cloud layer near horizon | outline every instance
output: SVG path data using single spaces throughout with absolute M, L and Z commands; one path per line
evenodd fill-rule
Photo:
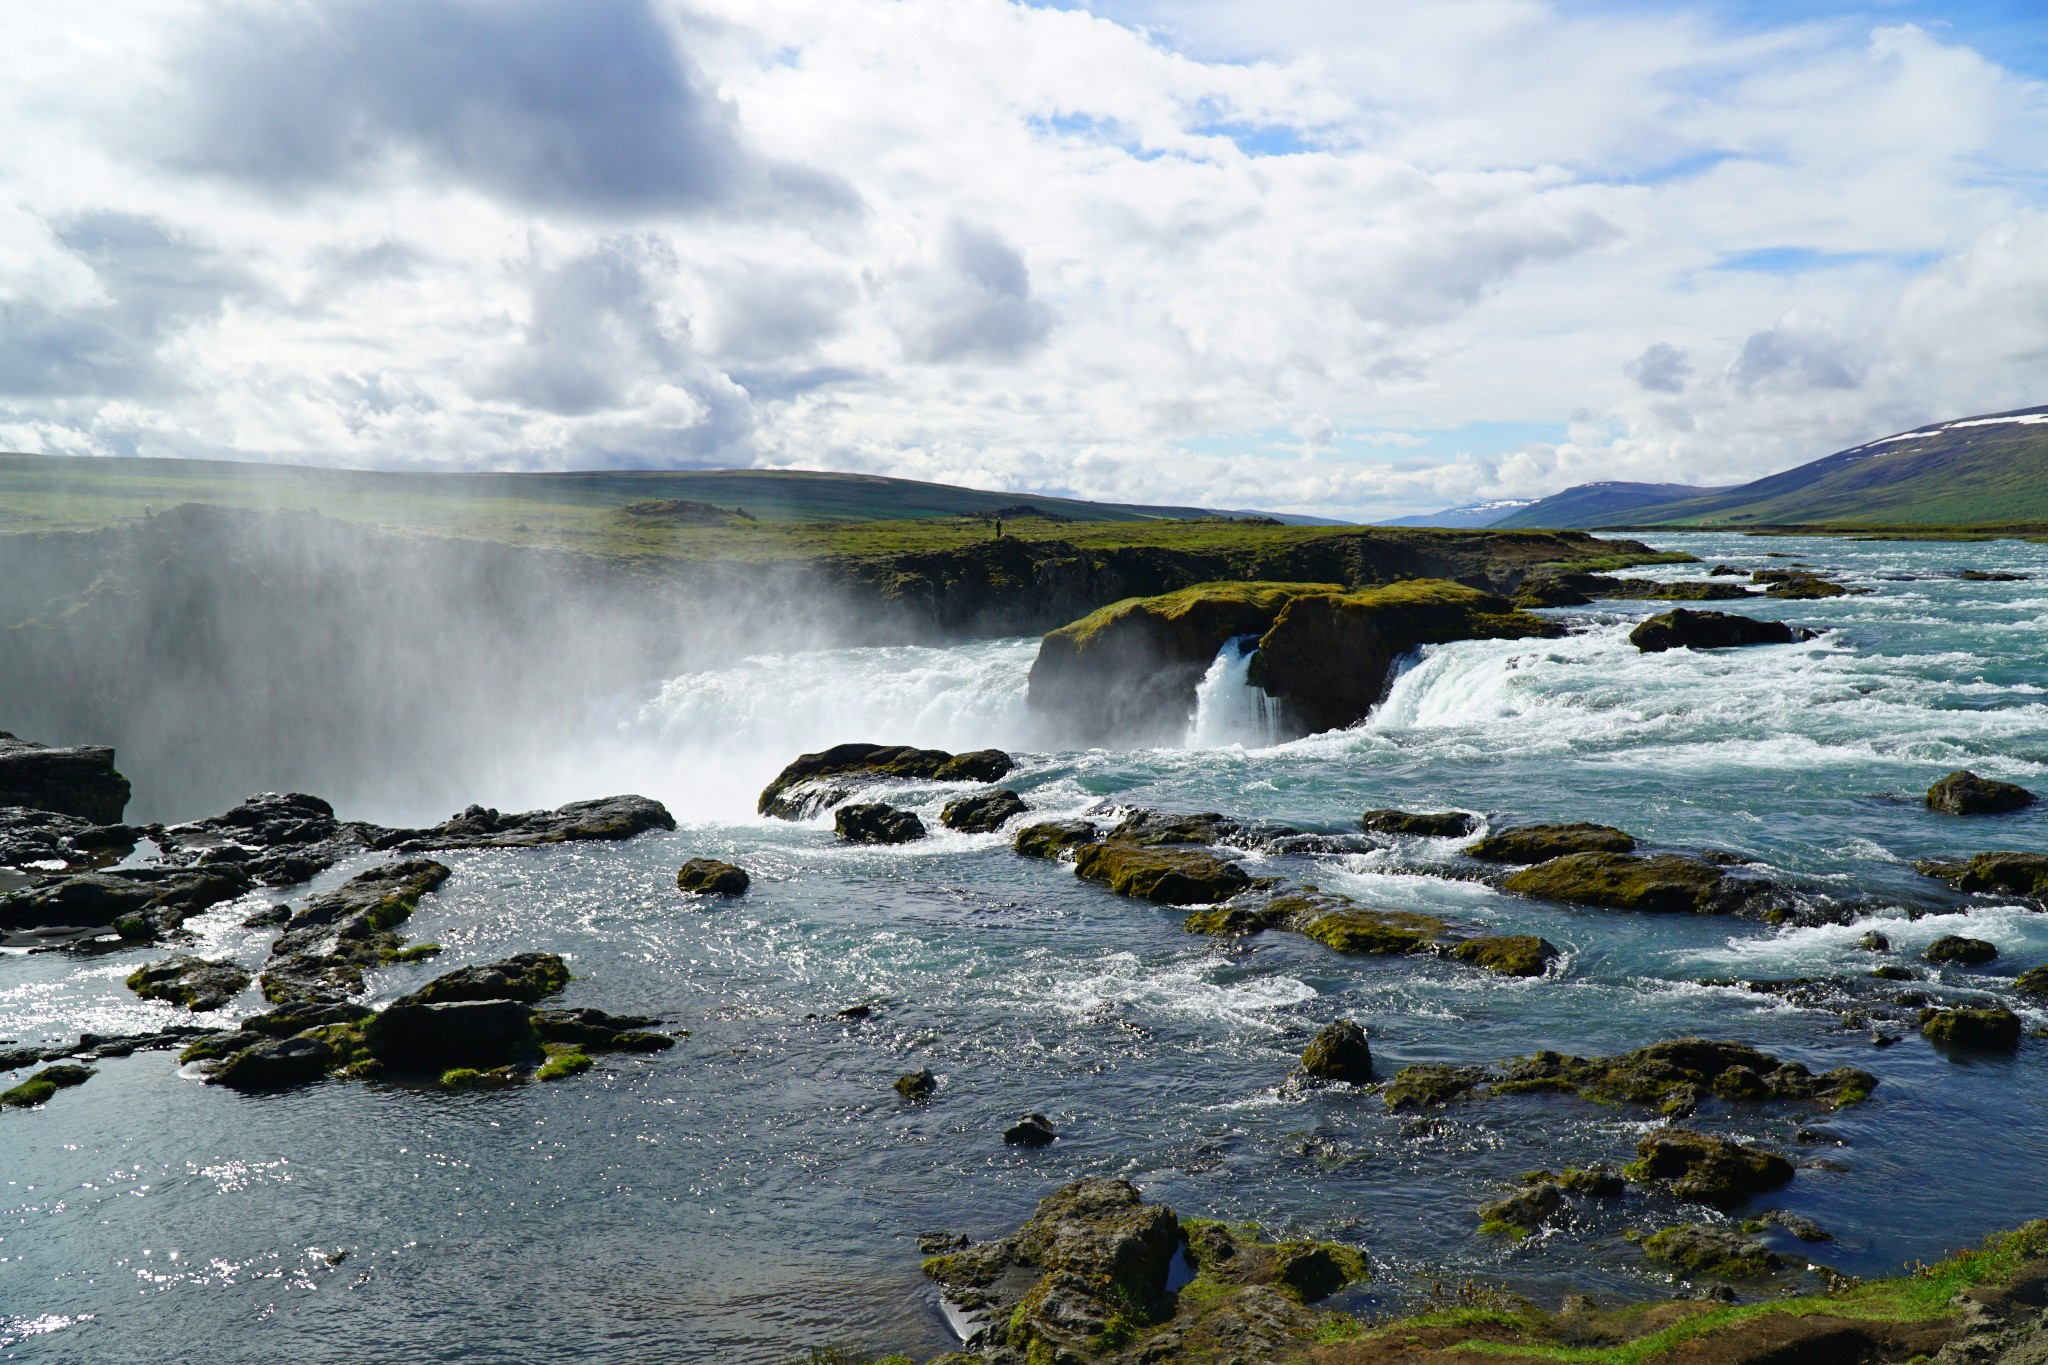
M 1732 483 L 1928 420 L 2048 401 L 2048 89 L 1949 31 L 1880 16 L 1742 28 L 1708 10 L 1452 0 L 1430 5 L 1195 2 L 1056 10 L 988 0 L 608 0 L 118 0 L 83 20 L 47 6 L 10 20 L 15 58 L 0 122 L 0 449 L 213 456 L 391 467 L 562 468 L 693 462 L 836 468 L 1095 497 L 1380 516 L 1609 478 Z

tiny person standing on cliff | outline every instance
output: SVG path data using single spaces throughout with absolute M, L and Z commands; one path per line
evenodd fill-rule
M 994 519 L 994 538 L 1001 539 L 1002 531 L 1002 522 L 1000 518 Z

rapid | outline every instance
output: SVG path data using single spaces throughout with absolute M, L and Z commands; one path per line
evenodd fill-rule
M 727 1361 L 773 1365 L 830 1343 L 928 1358 L 957 1344 L 919 1265 L 919 1233 L 1006 1233 L 1053 1187 L 1080 1174 L 1121 1175 L 1180 1211 L 1359 1244 L 1375 1274 L 1332 1306 L 1393 1309 L 1429 1280 L 1484 1279 L 1553 1305 L 1565 1292 L 1643 1298 L 1670 1288 L 1622 1234 L 1671 1220 L 1639 1195 L 1514 1242 L 1480 1235 L 1473 1210 L 1531 1169 L 1625 1161 L 1655 1114 L 1548 1095 L 1396 1115 L 1370 1095 L 1284 1084 L 1306 1040 L 1336 1017 L 1365 1026 L 1383 1077 L 1411 1062 L 1491 1062 L 1542 1048 L 1605 1055 L 1688 1033 L 1742 1040 L 1815 1069 L 1856 1065 L 1881 1078 L 1869 1102 L 1825 1117 L 1794 1105 L 1703 1111 L 1701 1125 L 1790 1154 L 1803 1169 L 1767 1206 L 1814 1218 L 1836 1239 L 1798 1252 L 1850 1275 L 1883 1275 L 2048 1210 L 2048 1046 L 2029 1036 L 2015 1055 L 1950 1058 L 1912 1034 L 1893 1045 L 1744 981 L 1868 976 L 1871 920 L 1940 1000 L 1996 988 L 2048 958 L 2048 916 L 1995 898 L 1964 905 L 1912 869 L 1916 857 L 2048 847 L 2048 807 L 1978 820 L 1933 815 L 1919 795 L 1949 769 L 2048 787 L 2048 546 L 1681 534 L 1651 540 L 1702 561 L 1631 573 L 1694 580 L 1715 564 L 1809 563 L 1864 595 L 1710 605 L 1821 629 L 1802 645 L 1639 655 L 1626 632 L 1669 602 L 1609 602 L 1548 612 L 1580 628 L 1561 639 L 1445 644 L 1406 660 L 1387 700 L 1359 727 L 1280 743 L 1239 641 L 1218 653 L 1181 747 L 1121 751 L 1064 749 L 1025 706 L 1036 638 L 763 655 L 619 693 L 593 708 L 572 751 L 477 798 L 512 810 L 626 790 L 662 799 L 682 826 L 624 843 L 439 854 L 455 873 L 407 927 L 444 954 L 370 974 L 375 1004 L 454 966 L 540 948 L 569 958 L 577 1003 L 660 1016 L 691 1034 L 667 1054 L 610 1058 L 573 1083 L 479 1092 L 337 1082 L 266 1096 L 208 1088 L 163 1052 L 103 1061 L 94 1080 L 34 1114 L 0 1114 L 0 1357 L 25 1360 L 525 1361 Z M 954 834 L 935 818 L 962 783 L 891 788 L 934 837 L 886 849 L 837 844 L 829 816 L 799 824 L 756 817 L 753 797 L 796 754 L 851 740 L 1012 751 L 1029 821 L 1151 806 L 1350 830 L 1364 808 L 1474 811 L 1492 826 L 1586 819 L 1659 843 L 1732 850 L 1865 909 L 1857 924 L 1778 928 L 1746 920 L 1636 915 L 1531 902 L 1449 875 L 1460 840 L 1403 839 L 1367 853 L 1244 855 L 1245 867 L 1487 931 L 1542 934 L 1565 954 L 1548 978 L 1504 980 L 1441 959 L 1343 957 L 1295 933 L 1220 940 L 1184 932 L 1181 912 L 1112 896 L 1058 864 L 1015 857 L 1006 834 Z M 184 1012 L 131 995 L 122 980 L 161 949 L 8 955 L 0 963 L 0 1038 L 25 1041 L 162 1028 Z M 268 942 L 243 899 L 192 921 L 197 953 L 259 962 Z M 696 855 L 733 859 L 755 877 L 745 899 L 699 906 L 675 891 L 676 866 Z M 1945 932 L 1992 940 L 1998 961 L 1971 969 L 1920 965 L 1917 952 Z M 1042 1152 L 1004 1146 L 1001 1128 L 1036 1110 L 1062 1135 Z M 904 1105 L 890 1082 L 925 1066 L 941 1081 L 931 1104 Z M 1962 581 L 1963 567 L 2033 575 L 2017 582 Z M 316 893 L 367 864 L 325 872 Z

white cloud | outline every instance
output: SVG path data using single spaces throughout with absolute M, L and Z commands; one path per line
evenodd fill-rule
M 1932 419 L 2036 402 L 2048 336 L 2048 95 L 1956 38 L 1873 17 L 1732 30 L 1707 5 L 1573 12 L 1533 0 L 1330 6 L 1302 0 L 1105 3 L 1096 13 L 957 0 L 115 0 L 84 22 L 54 6 L 11 19 L 12 74 L 0 103 L 0 440 L 27 448 L 506 468 L 695 460 L 834 467 L 1125 499 L 1383 514 L 1609 478 L 1729 482 Z M 1564 430 L 1521 442 L 1488 431 Z

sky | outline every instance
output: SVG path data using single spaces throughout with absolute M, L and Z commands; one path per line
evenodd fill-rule
M 1579 3 L 1574 0 L 1118 0 L 1044 5 L 982 0 L 111 0 L 10 7 L 0 110 L 0 450 L 200 457 L 400 469 L 825 468 L 1114 500 L 1304 511 L 1358 521 L 1550 491 L 1598 478 L 1730 485 L 1925 422 L 2048 402 L 2048 22 L 2039 0 Z

